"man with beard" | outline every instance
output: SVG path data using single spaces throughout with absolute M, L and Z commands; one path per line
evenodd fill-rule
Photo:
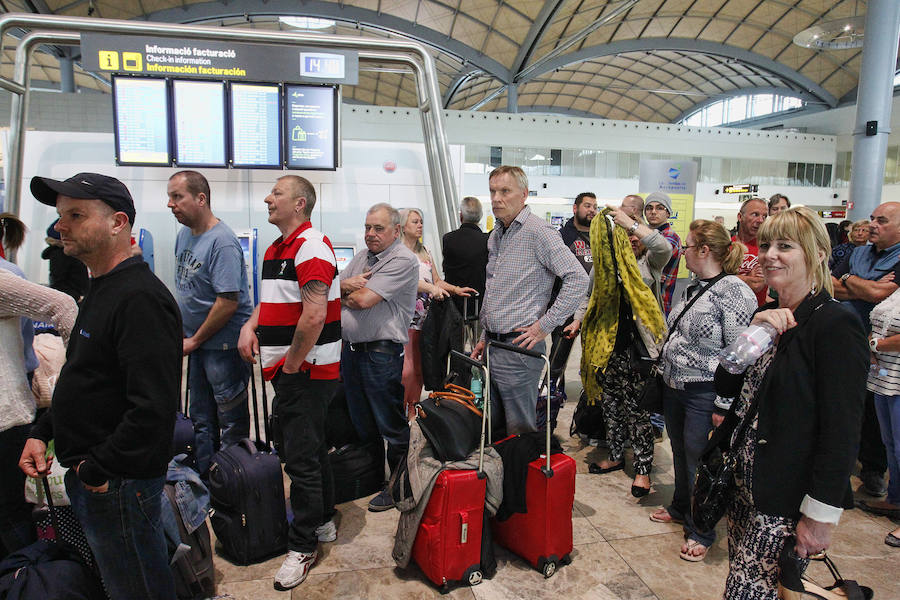
M 768 208 L 766 202 L 759 198 L 753 198 L 743 203 L 737 216 L 738 226 L 737 234 L 731 240 L 738 241 L 744 244 L 747 250 L 737 276 L 751 287 L 757 297 L 758 305 L 761 306 L 766 303 L 767 289 L 758 257 L 759 251 L 757 240 L 757 235 L 760 227 L 768 215 Z

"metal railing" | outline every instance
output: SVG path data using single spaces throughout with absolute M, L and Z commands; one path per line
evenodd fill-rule
M 22 161 L 24 153 L 24 133 L 28 104 L 30 53 L 40 44 L 74 44 L 80 42 L 80 33 L 135 34 L 186 39 L 226 41 L 265 44 L 277 43 L 287 46 L 316 46 L 357 52 L 360 60 L 403 64 L 412 68 L 415 78 L 436 221 L 439 235 L 449 232 L 455 223 L 455 189 L 441 107 L 441 98 L 433 58 L 421 43 L 403 40 L 386 40 L 297 32 L 269 31 L 119 20 L 9 13 L 0 17 L 0 52 L 6 35 L 13 27 L 32 31 L 17 45 L 13 81 L 0 77 L 0 87 L 12 93 L 8 161 L 7 210 L 18 215 L 21 199 Z

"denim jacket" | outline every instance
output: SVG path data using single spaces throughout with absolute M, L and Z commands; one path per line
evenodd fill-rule
M 187 457 L 183 454 L 179 454 L 169 462 L 166 481 L 175 487 L 175 502 L 183 522 L 189 533 L 193 533 L 205 521 L 210 508 L 209 492 L 197 473 L 182 462 Z M 174 531 L 174 539 L 180 539 L 177 529 L 177 523 L 174 519 L 174 512 L 166 508 L 170 504 L 163 501 L 163 521 L 168 535 Z M 175 529 L 169 529 L 173 525 Z

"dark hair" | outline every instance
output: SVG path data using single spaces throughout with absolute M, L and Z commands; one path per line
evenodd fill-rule
M 0 215 L 0 242 L 5 246 L 11 250 L 15 250 L 22 246 L 27 228 L 23 222 L 15 215 L 11 213 L 5 212 Z
M 582 192 L 576 196 L 574 202 L 574 206 L 580 206 L 580 205 L 586 197 L 594 199 L 596 202 L 596 195 L 591 192 Z
M 184 176 L 187 191 L 193 196 L 197 196 L 202 193 L 206 196 L 207 206 L 211 207 L 211 194 L 208 180 L 201 173 L 191 170 L 185 170 L 174 173 L 169 179 L 170 181 L 177 176 Z
M 776 193 L 769 198 L 767 206 L 769 210 L 779 202 L 783 199 L 786 203 L 788 208 L 791 208 L 791 203 L 787 196 L 779 193 Z

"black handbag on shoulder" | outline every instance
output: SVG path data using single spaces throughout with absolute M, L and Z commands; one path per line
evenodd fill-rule
M 691 513 L 695 527 L 703 534 L 712 531 L 720 519 L 724 516 L 733 497 L 736 486 L 735 482 L 736 454 L 741 445 L 744 436 L 757 412 L 759 400 L 765 387 L 767 376 L 764 380 L 739 425 L 730 448 L 723 449 L 724 442 L 730 437 L 730 432 L 722 426 L 715 431 L 699 461 L 696 472 L 691 502 Z
M 482 422 L 482 412 L 474 404 L 475 395 L 469 390 L 453 384 L 447 384 L 446 391 L 432 393 L 425 399 L 416 404 L 417 423 L 433 449 L 435 457 L 444 462 L 463 460 L 471 454 L 479 445 Z

